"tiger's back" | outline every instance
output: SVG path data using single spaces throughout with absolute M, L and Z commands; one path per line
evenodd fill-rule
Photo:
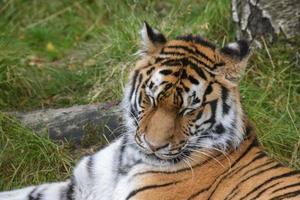
M 249 139 L 246 140 L 238 151 L 234 151 L 226 155 L 216 152 L 214 157 L 209 156 L 201 159 L 199 163 L 195 162 L 192 166 L 192 170 L 188 165 L 173 171 L 153 170 L 135 173 L 133 177 L 139 184 L 138 189 L 129 194 L 126 199 L 152 200 L 157 199 L 170 200 L 174 199 L 183 200 L 239 200 L 246 199 L 244 200 L 292 199 L 300 199 L 300 172 L 286 167 L 263 152 L 256 140 L 253 134 Z

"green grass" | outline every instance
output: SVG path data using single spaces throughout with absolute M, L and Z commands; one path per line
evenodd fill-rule
M 139 43 L 139 30 L 144 20 L 164 33 L 169 38 L 186 33 L 195 33 L 200 34 L 221 46 L 226 42 L 234 40 L 234 27 L 231 22 L 229 1 L 212 0 L 208 1 L 196 0 L 178 1 L 174 0 L 162 1 L 140 1 L 76 0 L 53 0 L 47 3 L 36 0 L 2 0 L 0 6 L 0 110 L 4 111 L 17 110 L 30 110 L 47 107 L 66 107 L 71 105 L 120 100 L 122 96 L 122 90 L 129 72 L 137 58 L 134 54 L 138 49 Z M 279 41 L 272 45 L 267 43 L 261 49 L 254 52 L 241 84 L 241 90 L 243 103 L 258 132 L 259 138 L 269 153 L 292 166 L 299 166 L 300 161 L 300 103 L 300 72 L 295 54 L 299 51 L 300 38 L 296 39 L 295 45 L 289 44 L 285 41 Z M 24 185 L 62 178 L 68 174 L 70 153 L 63 146 L 51 143 L 47 138 L 40 138 L 32 135 L 30 130 L 21 127 L 18 123 L 1 114 L 2 129 L 0 143 L 1 156 L 10 157 L 10 162 L 3 167 L 3 158 L 0 162 L 0 188 L 20 187 Z M 26 149 L 32 143 L 38 146 L 26 157 L 21 156 L 17 147 Z M 42 155 L 45 161 L 35 167 L 32 161 L 35 155 Z M 52 168 L 47 168 L 54 159 L 58 165 Z M 23 129 L 25 138 L 18 138 Z M 39 173 L 39 169 L 45 169 L 46 173 Z M 10 124 L 13 124 L 19 128 L 10 128 Z M 13 162 L 12 167 L 6 166 Z M 11 144 L 1 149 L 7 143 Z
M 23 127 L 13 119 L 0 112 L 0 186 L 1 190 L 19 187 L 25 185 L 35 184 L 48 181 L 62 180 L 69 176 L 73 162 L 65 145 L 60 145 L 55 144 L 47 138 L 41 137 L 32 133 L 32 131 Z
M 157 1 L 144 1 L 140 3 L 128 1 L 121 1 L 117 3 L 109 1 L 73 1 L 69 0 L 63 1 L 55 0 L 48 4 L 35 0 L 28 1 L 7 1 L 0 4 L 1 10 L 0 26 L 1 30 L 0 37 L 0 88 L 2 92 L 0 100 L 0 108 L 5 110 L 18 109 L 27 110 L 42 107 L 59 107 L 82 103 L 87 103 L 120 99 L 122 94 L 122 88 L 128 72 L 136 59 L 134 55 L 138 48 L 139 32 L 143 21 L 147 20 L 150 24 L 162 30 L 169 36 L 191 32 L 205 34 L 215 41 L 227 40 L 232 30 L 229 13 L 220 20 L 219 15 L 226 12 L 228 5 L 215 0 L 205 4 L 194 1 L 177 2 L 178 6 L 174 6 L 176 1 L 161 2 Z M 210 23 L 218 20 L 218 24 Z
M 279 41 L 270 48 L 265 44 L 262 50 L 256 51 L 252 57 L 248 68 L 241 85 L 241 92 L 245 109 L 254 123 L 260 140 L 268 151 L 276 157 L 285 162 L 296 167 L 300 166 L 300 109 L 300 78 L 300 70 L 297 65 L 296 54 L 300 50 L 299 47 L 292 47 Z

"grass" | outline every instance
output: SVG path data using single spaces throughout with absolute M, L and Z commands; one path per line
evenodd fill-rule
M 6 189 L 19 187 L 25 185 L 35 184 L 48 181 L 62 180 L 69 176 L 73 162 L 64 144 L 59 146 L 48 139 L 31 133 L 32 131 L 23 127 L 13 119 L 8 117 L 0 112 L 0 180 L 0 188 L 4 190 Z
M 108 1 L 61 1 L 55 0 L 48 4 L 34 0 L 28 1 L 8 1 L 2 5 L 0 24 L 2 30 L 0 44 L 0 86 L 2 93 L 0 100 L 0 108 L 5 110 L 18 109 L 28 110 L 43 107 L 59 107 L 87 103 L 120 99 L 122 95 L 122 88 L 128 72 L 136 58 L 133 54 L 138 50 L 139 30 L 144 20 L 162 30 L 169 36 L 174 36 L 180 33 L 197 32 L 212 36 L 210 38 L 216 41 L 226 39 L 232 27 L 230 22 L 229 15 L 223 18 L 222 22 L 226 27 L 215 24 L 210 25 L 210 21 L 216 21 L 219 13 L 224 13 L 228 7 L 217 1 L 210 2 L 205 4 L 194 1 L 186 2 L 177 1 L 178 6 L 174 7 L 175 1 L 162 2 L 156 1 L 145 1 L 138 3 L 127 1 L 112 2 Z M 165 19 L 158 24 L 157 19 Z
M 209 1 L 199 0 L 138 1 L 130 0 L 125 1 L 91 0 L 53 0 L 47 3 L 36 0 L 2 0 L 0 6 L 0 110 L 4 111 L 19 110 L 33 110 L 38 108 L 57 107 L 67 107 L 71 105 L 120 100 L 122 96 L 122 89 L 126 81 L 127 75 L 137 58 L 134 53 L 138 50 L 139 40 L 139 30 L 144 20 L 163 32 L 167 37 L 171 38 L 179 34 L 190 33 L 200 34 L 221 46 L 225 43 L 234 40 L 234 27 L 231 21 L 229 0 L 224 1 L 214 0 Z M 241 84 L 241 91 L 244 106 L 257 129 L 259 138 L 268 152 L 275 157 L 293 166 L 298 167 L 300 162 L 300 108 L 299 104 L 300 82 L 299 76 L 300 72 L 296 58 L 299 53 L 300 39 L 296 38 L 295 44 L 290 44 L 283 40 L 279 40 L 271 46 L 267 41 L 262 40 L 263 48 L 254 52 Z M 47 139 L 35 136 L 27 129 L 1 113 L 1 122 L 0 155 L 5 158 L 9 158 L 9 162 L 0 161 L 0 190 L 35 183 L 64 178 L 69 174 L 70 158 L 71 154 L 64 145 L 54 144 Z M 34 165 L 32 159 L 40 156 L 40 164 Z M 27 157 L 19 154 L 23 147 Z M 34 144 L 35 149 L 31 150 L 30 144 Z M 55 166 L 50 165 L 55 161 Z
M 295 167 L 299 167 L 300 161 L 300 153 L 299 149 L 300 141 L 300 104 L 299 106 L 300 96 L 299 94 L 300 90 L 300 70 L 297 65 L 297 61 L 295 58 L 296 53 L 300 51 L 299 47 L 292 47 L 279 41 L 270 48 L 266 43 L 262 50 L 255 52 L 252 58 L 248 69 L 242 81 L 241 92 L 243 98 L 245 109 L 254 123 L 260 140 L 271 154 L 283 161 Z

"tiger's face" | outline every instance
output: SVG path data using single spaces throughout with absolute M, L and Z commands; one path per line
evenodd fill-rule
M 123 103 L 128 129 L 128 137 L 137 148 L 148 160 L 171 163 L 178 162 L 196 152 L 213 149 L 224 152 L 227 148 L 237 147 L 244 137 L 243 112 L 241 106 L 237 82 L 241 72 L 245 66 L 249 52 L 249 48 L 246 42 L 242 41 L 231 43 L 220 49 L 198 36 L 187 35 L 179 37 L 174 40 L 167 41 L 165 37 L 145 23 L 142 30 L 142 43 L 141 58 L 137 63 L 125 92 Z

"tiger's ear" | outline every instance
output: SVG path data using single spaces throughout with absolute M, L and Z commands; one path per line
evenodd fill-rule
M 250 50 L 248 42 L 244 40 L 240 40 L 236 42 L 229 43 L 219 50 L 220 55 L 224 58 L 225 62 L 225 66 L 221 67 L 220 71 L 219 72 L 225 75 L 225 77 L 231 81 L 238 81 L 241 74 L 244 70 L 247 64 L 248 59 L 250 54 Z
M 240 40 L 236 42 L 229 43 L 226 45 L 221 49 L 221 53 L 234 59 L 239 61 L 243 60 L 249 56 L 250 51 L 248 42 L 244 40 Z
M 167 41 L 164 35 L 156 30 L 151 28 L 147 22 L 144 22 L 141 32 L 142 42 L 141 53 L 146 54 L 144 53 L 149 54 L 153 53 L 157 50 L 161 48 Z

